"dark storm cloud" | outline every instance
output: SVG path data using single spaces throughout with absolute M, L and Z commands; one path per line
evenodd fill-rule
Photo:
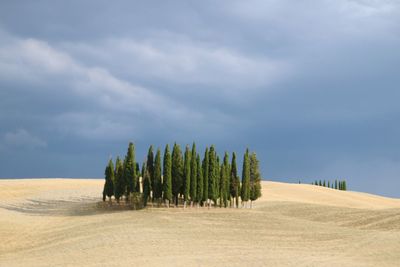
M 0 123 L 1 176 L 75 176 L 98 177 L 102 175 L 104 163 L 110 155 L 123 154 L 128 140 L 136 140 L 139 155 L 144 155 L 147 144 L 162 145 L 166 142 L 188 143 L 196 139 L 199 145 L 215 143 L 219 149 L 241 152 L 248 146 L 258 152 L 265 179 L 311 182 L 316 179 L 347 178 L 351 188 L 398 197 L 400 165 L 399 144 L 399 81 L 400 8 L 397 1 L 321 1 L 188 1 L 183 4 L 176 1 L 121 2 L 112 5 L 107 1 L 4 1 L 0 4 Z M 27 159 L 23 169 L 18 167 L 22 158 Z

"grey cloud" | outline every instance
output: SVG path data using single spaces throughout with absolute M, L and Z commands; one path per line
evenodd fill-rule
M 113 5 L 107 1 L 29 2 L 5 1 L 0 4 L 0 76 L 0 137 L 22 128 L 47 143 L 39 158 L 32 153 L 27 155 L 33 167 L 40 160 L 50 162 L 48 170 L 31 172 L 36 175 L 101 176 L 107 156 L 125 153 L 126 143 L 130 140 L 136 141 L 140 161 L 150 143 L 157 145 L 175 141 L 187 143 L 197 139 L 199 146 L 215 143 L 219 151 L 234 150 L 241 153 L 247 146 L 257 151 L 265 178 L 286 181 L 309 180 L 347 177 L 350 188 L 393 196 L 400 196 L 389 184 L 395 184 L 399 172 L 400 156 L 398 152 L 400 129 L 398 123 L 400 112 L 397 101 L 400 97 L 398 72 L 400 59 L 399 48 L 400 7 L 398 1 L 346 1 L 228 1 L 148 2 L 134 3 L 126 0 Z M 15 171 L 12 162 L 22 156 L 17 152 L 2 148 L 0 176 L 13 175 Z M 16 175 L 27 176 L 32 175 L 19 169 Z

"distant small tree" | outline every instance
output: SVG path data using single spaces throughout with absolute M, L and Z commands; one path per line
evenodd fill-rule
M 183 189 L 184 195 L 184 207 L 186 207 L 187 202 L 190 198 L 190 192 L 191 186 L 190 188 L 191 174 L 191 154 L 189 146 L 187 145 L 185 150 L 184 159 L 184 191 Z
M 144 206 L 147 206 L 147 203 L 150 196 L 150 190 L 151 184 L 149 170 L 145 168 L 144 172 L 143 183 L 143 196 Z
M 107 196 L 108 198 L 109 196 L 109 200 L 111 203 L 111 198 L 114 194 L 114 186 L 113 182 L 115 178 L 114 175 L 114 166 L 112 160 L 113 159 L 110 159 L 107 166 L 105 170 L 105 182 L 103 192 L 103 201 L 105 201 Z
M 151 145 L 148 150 L 147 159 L 146 165 L 149 177 L 150 183 L 150 193 L 153 189 L 154 185 L 154 159 L 153 146 Z M 153 195 L 152 199 L 154 202 L 154 192 Z
M 328 181 L 327 186 L 329 189 L 330 187 L 330 181 Z
M 125 181 L 126 188 L 126 192 L 123 193 L 126 195 L 126 199 L 129 199 L 130 194 L 134 192 L 136 188 L 136 174 L 135 153 L 134 146 L 132 142 L 130 142 L 128 148 L 127 154 L 126 154 L 124 162 L 123 177 Z
M 197 202 L 197 182 L 198 178 L 197 174 L 198 170 L 197 165 L 197 159 L 196 144 L 193 142 L 191 153 L 190 170 L 190 191 L 191 207 L 193 204 L 193 202 Z
M 217 202 L 218 194 L 217 188 L 218 176 L 219 165 L 217 161 L 217 156 L 215 151 L 215 147 L 213 145 L 210 147 L 209 154 L 209 162 L 208 167 L 209 165 L 208 180 L 209 184 L 208 185 L 208 198 L 212 200 L 216 206 Z
M 153 185 L 154 183 L 153 192 L 153 198 L 154 198 L 158 201 L 161 199 L 162 195 L 162 184 L 161 165 L 161 153 L 160 149 L 157 149 L 157 151 L 154 164 L 154 176 Z
M 135 192 L 141 193 L 139 192 L 141 192 L 140 185 L 140 178 L 141 174 L 139 164 L 140 163 L 136 162 L 135 165 L 136 182 Z
M 319 186 L 322 186 L 322 182 L 323 181 L 319 180 Z
M 261 176 L 259 166 L 259 162 L 257 158 L 256 153 L 253 152 L 250 157 L 250 192 L 251 208 L 252 206 L 252 202 L 256 200 L 260 197 L 261 197 Z
M 326 184 L 324 179 L 323 183 L 323 187 L 326 187 Z
M 202 201 L 208 203 L 209 197 L 208 191 L 209 183 L 209 150 L 207 146 L 206 148 L 202 165 L 203 183 L 204 187 L 203 188 L 203 196 Z
M 201 202 L 203 198 L 203 192 L 204 186 L 203 182 L 204 182 L 201 163 L 200 158 L 201 157 L 197 154 L 196 160 L 197 162 L 197 186 L 196 201 L 198 206 Z
M 235 199 L 237 208 L 239 207 L 239 203 L 240 187 L 240 179 L 238 176 L 237 166 L 236 161 L 236 155 L 233 151 L 231 164 L 230 179 L 230 193 L 232 200 Z
M 344 180 L 343 183 L 343 190 L 346 191 L 347 191 L 347 187 L 346 180 Z
M 222 203 L 226 209 L 227 205 L 227 194 L 228 192 L 226 188 L 227 182 L 226 183 L 227 178 L 226 174 L 227 175 L 226 170 L 227 166 L 224 165 L 226 164 L 222 164 L 220 170 L 220 180 L 219 193 L 220 203 L 220 207 L 222 207 Z
M 166 202 L 167 200 L 167 205 L 169 208 L 169 204 L 172 200 L 172 168 L 171 155 L 169 149 L 169 145 L 167 144 L 165 148 L 164 154 L 163 167 L 163 197 Z
M 115 178 L 114 195 L 117 202 L 118 204 L 122 195 L 124 194 L 126 186 L 125 185 L 125 181 L 123 175 L 123 164 L 119 157 L 118 156 L 116 160 L 115 173 Z
M 248 201 L 250 196 L 250 164 L 249 153 L 248 149 L 247 149 L 244 155 L 242 173 L 242 178 L 241 197 L 242 203 Z
M 175 143 L 173 148 L 172 155 L 172 190 L 173 196 L 175 199 L 175 205 L 178 206 L 178 201 L 179 195 L 182 190 L 183 184 L 184 170 L 183 159 L 181 149 L 179 145 Z
M 335 189 L 338 189 L 338 183 L 336 179 L 335 182 Z

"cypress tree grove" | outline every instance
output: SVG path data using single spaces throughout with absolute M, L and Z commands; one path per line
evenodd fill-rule
M 114 195 L 117 202 L 118 204 L 122 195 L 124 194 L 125 190 L 125 181 L 123 175 L 123 164 L 119 157 L 117 157 L 115 169 L 115 180 Z
M 200 158 L 200 157 L 197 153 L 196 162 L 197 160 L 197 186 L 196 201 L 198 206 L 201 201 L 202 201 L 203 197 L 203 191 L 204 187 L 203 180 L 204 182 L 201 163 Z
M 127 153 L 125 157 L 124 164 L 124 172 L 123 174 L 126 186 L 126 190 L 125 195 L 126 193 L 126 199 L 128 199 L 130 194 L 131 193 L 135 191 L 136 183 L 136 170 L 134 146 L 132 142 L 129 143 L 129 144 Z
M 161 199 L 162 195 L 162 186 L 161 167 L 161 153 L 160 149 L 157 149 L 157 151 L 154 166 L 154 179 L 153 196 L 155 199 L 159 201 Z
M 203 196 L 202 201 L 208 203 L 209 197 L 208 191 L 209 183 L 209 150 L 207 146 L 206 148 L 202 165 L 203 173 L 203 186 L 204 184 L 203 192 Z
M 110 159 L 108 164 L 105 170 L 105 182 L 103 192 L 103 201 L 105 201 L 107 196 L 109 198 L 110 204 L 111 202 L 111 198 L 114 194 L 114 186 L 113 182 L 115 178 L 114 175 L 114 166 L 112 160 Z
M 187 202 L 190 198 L 190 192 L 191 186 L 190 188 L 191 174 L 191 154 L 189 146 L 187 145 L 185 149 L 184 160 L 184 185 L 183 183 L 184 188 L 183 192 L 184 196 L 184 207 L 186 207 Z
M 247 202 L 249 200 L 250 194 L 250 166 L 249 153 L 248 149 L 247 149 L 244 155 L 242 173 L 242 181 L 241 196 L 242 204 L 243 206 L 243 202 Z
M 209 152 L 209 161 L 208 168 L 209 166 L 208 177 L 208 199 L 212 200 L 216 206 L 217 202 L 218 192 L 216 191 L 217 187 L 217 174 L 218 176 L 217 170 L 219 167 L 217 162 L 217 158 L 214 146 L 211 146 Z
M 146 164 L 149 177 L 150 183 L 150 191 L 152 191 L 154 186 L 154 157 L 153 148 L 152 144 L 149 148 L 147 158 L 147 160 Z M 154 201 L 154 191 L 153 194 L 152 200 Z
M 259 168 L 259 162 L 257 158 L 255 153 L 253 152 L 250 157 L 250 192 L 251 208 L 252 206 L 252 202 L 261 197 L 261 176 Z
M 182 190 L 183 180 L 183 162 L 182 153 L 179 145 L 175 143 L 173 148 L 172 155 L 172 190 L 173 196 L 175 199 L 175 205 L 178 206 L 178 200 L 179 194 Z
M 236 154 L 237 153 L 233 152 L 232 157 L 231 169 L 230 176 L 230 194 L 232 198 L 235 198 L 236 202 L 236 206 L 238 209 L 239 205 L 239 201 L 240 185 L 240 180 L 237 173 Z
M 167 144 L 165 148 L 164 154 L 163 167 L 163 197 L 166 202 L 167 202 L 167 206 L 169 207 L 169 204 L 172 200 L 172 168 L 171 155 L 169 149 L 169 145 Z
M 194 142 L 193 141 L 191 158 L 190 175 L 190 192 L 191 206 L 193 206 L 193 202 L 197 202 L 197 178 L 198 180 L 197 173 L 197 157 L 196 146 Z

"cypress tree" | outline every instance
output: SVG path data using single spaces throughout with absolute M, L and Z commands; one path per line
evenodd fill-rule
M 155 199 L 160 200 L 162 196 L 162 186 L 161 167 L 161 153 L 160 149 L 157 149 L 154 166 L 154 179 L 153 196 Z
M 152 144 L 149 148 L 147 156 L 147 160 L 146 164 L 149 177 L 150 183 L 150 191 L 154 190 L 154 158 L 153 147 Z M 152 200 L 154 201 L 154 191 L 153 194 Z
M 261 176 L 259 168 L 259 162 L 256 156 L 256 153 L 253 152 L 250 157 L 250 192 L 251 208 L 252 206 L 252 201 L 254 201 L 260 197 L 261 197 Z
M 216 201 L 220 200 L 221 203 L 222 199 L 220 199 L 220 179 L 221 181 L 220 173 L 221 169 L 220 158 L 216 153 L 216 156 L 217 162 L 215 166 L 216 166 L 216 178 L 215 187 L 214 191 L 216 195 Z
M 116 160 L 115 173 L 115 180 L 114 195 L 117 202 L 118 204 L 122 195 L 124 194 L 125 190 L 125 181 L 123 175 L 123 164 L 119 157 L 118 156 Z
M 319 186 L 322 186 L 322 182 L 323 181 L 319 180 Z
M 202 165 L 203 173 L 203 186 L 204 184 L 203 192 L 203 196 L 202 201 L 204 202 L 208 202 L 209 198 L 208 187 L 209 189 L 209 150 L 207 146 L 206 148 Z
M 182 190 L 183 184 L 183 173 L 184 169 L 183 162 L 182 153 L 179 145 L 175 143 L 173 148 L 172 155 L 172 190 L 173 196 L 175 199 L 175 205 L 178 206 L 178 200 L 179 194 Z
M 208 198 L 213 201 L 215 206 L 217 203 L 217 199 L 218 195 L 217 186 L 218 179 L 217 178 L 218 173 L 217 171 L 219 168 L 217 160 L 217 156 L 213 144 L 210 148 L 209 153 L 209 162 L 208 167 L 209 165 L 208 180 Z
M 336 179 L 335 182 L 335 189 L 338 189 L 338 184 Z
M 328 181 L 327 187 L 330 188 L 330 181 Z
M 140 163 L 136 162 L 135 165 L 136 182 L 135 192 L 141 193 L 139 192 L 141 192 L 140 185 L 140 178 L 141 174 L 139 164 Z
M 197 160 L 197 186 L 196 201 L 198 206 L 201 201 L 202 201 L 203 197 L 204 182 L 201 163 L 200 158 L 200 157 L 197 153 L 196 162 Z
M 219 188 L 220 196 L 220 207 L 222 207 L 222 202 L 225 208 L 227 207 L 227 199 L 228 191 L 226 187 L 227 185 L 227 168 L 229 167 L 224 164 L 222 164 L 220 170 L 220 184 Z
M 198 180 L 197 173 L 197 157 L 196 146 L 194 142 L 193 141 L 191 158 L 190 175 L 190 191 L 191 207 L 193 203 L 193 202 L 197 202 L 197 178 Z
M 171 155 L 169 149 L 169 145 L 167 144 L 165 148 L 163 164 L 163 197 L 167 202 L 167 204 L 169 208 L 169 204 L 172 200 L 172 168 Z
M 314 185 L 318 185 L 317 179 L 314 184 Z
M 324 179 L 323 183 L 323 187 L 326 187 L 326 184 Z
M 346 191 L 347 191 L 347 185 L 345 179 L 343 182 L 343 190 Z
M 236 206 L 237 208 L 239 207 L 239 203 L 240 185 L 240 179 L 237 173 L 236 154 L 237 153 L 233 152 L 232 157 L 231 169 L 230 176 L 230 194 L 232 198 L 235 198 L 236 202 Z
M 249 200 L 250 194 L 250 166 L 249 153 L 248 149 L 247 149 L 244 155 L 242 173 L 242 179 L 241 198 L 242 202 L 246 202 Z
M 230 169 L 231 167 L 229 163 L 229 154 L 226 152 L 225 152 L 223 161 L 223 165 L 226 167 L 224 169 L 225 173 L 225 177 L 224 181 L 225 183 L 224 185 L 226 198 L 230 201 Z
M 143 177 L 143 198 L 144 206 L 147 206 L 147 203 L 150 196 L 151 184 L 150 178 L 150 174 L 148 168 L 144 168 L 143 171 L 144 172 Z M 145 165 L 144 167 L 146 167 Z
M 103 192 L 103 201 L 105 201 L 107 196 L 108 198 L 109 196 L 109 200 L 111 203 L 111 198 L 114 194 L 114 186 L 113 182 L 115 178 L 114 175 L 114 166 L 112 160 L 110 159 L 108 164 L 105 170 L 105 182 Z
M 184 207 L 186 207 L 186 204 L 187 202 L 190 198 L 190 192 L 191 186 L 190 188 L 191 174 L 191 154 L 189 146 L 187 145 L 185 149 L 184 160 L 184 188 L 183 192 L 184 196 Z
M 124 169 L 123 174 L 125 182 L 126 188 L 126 192 L 124 192 L 128 200 L 130 193 L 134 192 L 136 188 L 136 170 L 134 146 L 132 142 L 129 143 L 129 144 L 127 153 L 125 157 L 124 164 Z

